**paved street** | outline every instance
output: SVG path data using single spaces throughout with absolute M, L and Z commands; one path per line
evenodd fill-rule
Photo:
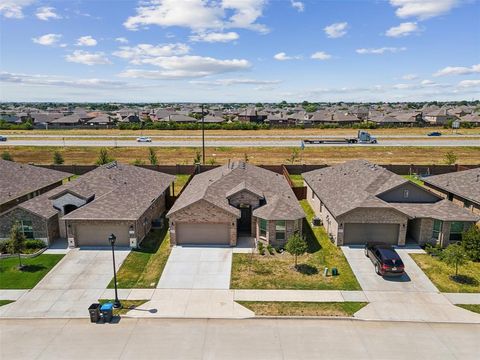
M 205 320 L 155 319 L 123 319 L 118 324 L 92 324 L 85 320 L 74 319 L 70 320 L 0 320 L 0 358 L 12 360 L 21 359 L 103 359 L 179 359 L 183 360 L 200 359 L 392 359 L 478 359 L 480 344 L 478 340 L 480 325 L 376 322 L 347 320 L 305 320 L 289 319 Z
M 25 293 L 13 303 L 0 307 L 0 316 L 15 317 L 84 317 L 88 306 L 99 299 L 113 276 L 111 250 L 93 250 L 77 248 L 70 250 L 60 262 L 39 282 L 35 288 Z M 130 251 L 117 249 L 116 254 L 116 265 L 118 269 Z
M 0 146 L 33 146 L 88 147 L 175 147 L 200 147 L 202 143 L 199 139 L 192 140 L 188 139 L 182 140 L 154 140 L 150 143 L 139 143 L 134 140 L 118 140 L 114 139 L 108 140 L 88 140 L 70 139 L 64 138 L 66 140 L 45 138 L 46 139 L 33 139 L 9 140 L 6 142 L 0 142 Z M 480 146 L 480 140 L 476 139 L 451 138 L 443 140 L 439 139 L 399 139 L 390 139 L 380 140 L 378 144 L 348 144 L 340 143 L 316 145 L 305 145 L 308 147 L 350 146 L 348 147 L 363 146 L 382 146 L 393 147 L 404 146 L 449 147 Z M 237 140 L 224 140 L 218 139 L 212 140 L 207 137 L 206 142 L 206 147 L 295 147 L 300 146 L 300 140 L 257 140 L 253 139 Z

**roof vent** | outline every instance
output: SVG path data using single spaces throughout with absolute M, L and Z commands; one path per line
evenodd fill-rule
M 106 165 L 105 167 L 108 169 L 114 168 L 117 167 L 117 161 L 112 161 L 112 162 Z

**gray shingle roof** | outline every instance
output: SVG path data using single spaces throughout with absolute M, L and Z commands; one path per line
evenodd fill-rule
M 14 162 L 10 161 L 0 160 L 0 204 L 5 203 L 11 200 L 45 187 L 73 175 L 68 173 Z
M 430 184 L 466 199 L 470 200 L 476 203 L 480 204 L 480 168 L 476 168 L 474 169 L 456 172 L 433 176 L 423 179 L 426 184 Z
M 294 194 L 283 175 L 249 164 L 239 162 L 225 165 L 203 173 L 196 175 L 184 190 L 171 209 L 168 216 L 200 200 L 204 200 L 230 213 L 236 217 L 240 217 L 240 210 L 230 205 L 227 198 L 243 188 L 257 195 L 263 194 L 265 204 L 254 210 L 252 214 L 269 220 L 291 220 L 303 218 L 305 215 Z
M 450 201 L 445 199 L 432 204 L 430 203 L 391 203 L 395 208 L 413 218 L 432 218 L 447 221 L 470 221 L 475 222 L 480 220 L 480 216 L 474 214 L 454 204 Z
M 102 166 L 83 175 L 77 179 L 38 197 L 21 204 L 20 206 L 43 217 L 48 218 L 57 213 L 52 204 L 53 199 L 66 192 L 78 195 L 86 199 L 94 198 L 92 201 L 66 215 L 63 219 L 101 219 L 105 220 L 126 219 L 138 219 L 148 208 L 154 200 L 164 192 L 174 180 L 174 176 L 130 165 L 112 163 L 108 165 Z

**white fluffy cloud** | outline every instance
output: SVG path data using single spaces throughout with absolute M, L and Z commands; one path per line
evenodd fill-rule
M 480 86 L 480 80 L 464 80 L 460 82 L 459 82 L 458 86 L 460 87 L 467 88 Z
M 32 38 L 33 42 L 40 45 L 48 46 L 52 46 L 56 45 L 61 38 L 63 36 L 60 34 L 56 34 L 50 33 L 52 34 L 47 34 L 34 38 Z
M 124 22 L 124 26 L 128 29 L 132 30 L 151 25 L 156 25 L 164 27 L 175 26 L 186 27 L 191 29 L 195 32 L 199 32 L 207 30 L 233 28 L 240 28 L 249 29 L 261 32 L 268 32 L 268 28 L 265 25 L 257 23 L 258 18 L 262 16 L 263 10 L 267 0 L 223 0 L 219 1 L 205 0 L 150 0 L 142 3 L 136 10 L 136 15 L 130 17 Z
M 117 81 L 92 78 L 80 79 L 72 79 L 48 75 L 41 75 L 35 74 L 35 75 L 12 73 L 4 72 L 0 72 L 0 82 L 17 83 L 31 85 L 63 86 L 67 87 L 90 88 L 116 88 L 123 87 L 127 85 L 124 81 Z
M 23 8 L 30 5 L 36 1 L 34 0 L 0 0 L 0 14 L 7 18 L 20 19 L 24 18 Z
M 285 52 L 281 52 L 276 54 L 272 57 L 276 60 L 281 61 L 293 60 L 302 58 L 300 57 L 302 56 L 288 56 Z
M 196 42 L 207 42 L 211 43 L 218 42 L 227 42 L 236 40 L 240 37 L 239 36 L 236 32 L 229 32 L 225 33 L 219 32 L 213 32 L 205 33 L 207 32 L 202 32 L 197 34 L 190 36 L 190 40 Z
M 325 27 L 324 30 L 328 38 L 340 38 L 347 34 L 348 24 L 347 22 L 341 22 L 339 23 L 334 23 Z
M 79 46 L 96 46 L 97 44 L 97 40 L 95 40 L 92 36 L 88 35 L 89 36 L 83 36 L 77 39 L 77 41 L 76 45 Z
M 128 39 L 127 39 L 124 37 L 118 37 L 114 40 L 116 41 L 123 44 L 127 44 L 129 42 Z
M 160 79 L 178 79 L 202 77 L 231 72 L 245 70 L 252 66 L 247 60 L 241 59 L 222 60 L 209 57 L 188 55 L 184 56 L 158 57 L 145 59 L 141 62 L 160 67 L 160 70 L 129 69 L 118 75 L 122 77 L 135 78 Z
M 92 65 L 98 65 L 111 64 L 111 61 L 107 57 L 104 52 L 89 52 L 81 50 L 75 50 L 72 54 L 66 55 L 65 58 L 68 62 L 72 62 L 91 66 Z
M 394 7 L 396 7 L 396 15 L 401 18 L 415 17 L 421 20 L 423 20 L 445 14 L 460 3 L 460 0 L 390 0 L 390 4 Z
M 477 65 L 473 65 L 470 67 L 455 67 L 449 66 L 442 69 L 438 71 L 434 74 L 434 76 L 438 77 L 440 76 L 457 75 L 468 75 L 478 73 L 480 73 L 480 64 L 475 64 Z
M 418 32 L 419 30 L 417 23 L 413 22 L 404 22 L 397 26 L 391 28 L 387 30 L 385 35 L 391 37 L 402 37 L 410 35 L 413 33 Z
M 158 57 L 166 57 L 182 55 L 188 54 L 191 48 L 187 45 L 182 43 L 173 43 L 171 44 L 161 44 L 157 45 L 145 44 L 139 44 L 136 46 L 124 46 L 119 48 L 121 49 L 112 54 L 116 56 L 125 59 L 129 60 L 130 63 L 138 65 L 143 63 L 147 60 L 152 59 Z
M 291 6 L 299 12 L 303 12 L 305 10 L 305 6 L 303 2 L 299 1 L 291 0 Z
M 37 9 L 36 16 L 39 20 L 47 21 L 51 19 L 61 19 L 61 16 L 56 13 L 55 8 L 47 6 L 46 6 Z
M 403 51 L 404 51 L 408 48 L 404 47 L 399 47 L 401 48 L 393 47 L 384 47 L 380 48 L 360 48 L 355 51 L 359 54 L 374 54 L 381 55 L 388 52 L 393 53 L 397 53 Z
M 240 78 L 236 79 L 235 78 L 231 79 L 218 79 L 213 81 L 193 80 L 189 82 L 193 84 L 204 85 L 229 86 L 234 85 L 270 85 L 277 84 L 281 82 L 280 80 L 262 80 L 252 79 Z
M 327 53 L 322 51 L 318 51 L 311 55 L 311 59 L 320 60 L 327 60 L 331 58 L 332 57 L 331 55 Z
M 418 75 L 414 74 L 407 74 L 403 76 L 402 75 L 402 79 L 407 80 L 414 80 L 418 79 Z

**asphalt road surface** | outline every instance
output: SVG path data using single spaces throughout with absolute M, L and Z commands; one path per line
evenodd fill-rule
M 65 147 L 137 147 L 141 146 L 168 147 L 198 147 L 202 146 L 201 140 L 153 140 L 149 143 L 141 143 L 134 140 L 86 140 L 66 139 L 41 139 L 19 140 L 9 140 L 5 142 L 0 142 L 0 146 L 42 146 Z M 437 147 L 441 146 L 446 147 L 480 146 L 480 139 L 463 139 L 433 140 L 389 139 L 391 140 L 380 140 L 378 144 L 354 144 L 338 143 L 314 145 L 315 144 L 306 144 L 305 148 L 314 147 L 337 146 L 384 146 L 393 147 L 410 146 Z M 205 143 L 207 147 L 300 147 L 300 140 L 278 140 L 274 141 L 256 140 L 210 140 L 207 138 Z
M 480 325 L 440 323 L 378 322 L 347 320 L 259 319 L 244 320 L 134 319 L 122 318 L 117 324 L 93 324 L 86 320 L 75 319 L 67 320 L 0 320 L 0 359 L 83 359 L 230 359 L 368 359 L 477 359 L 480 352 Z

